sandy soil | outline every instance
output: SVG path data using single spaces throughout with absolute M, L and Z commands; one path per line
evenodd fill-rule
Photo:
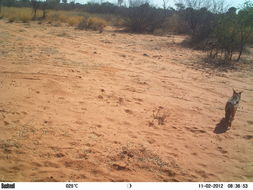
M 7 23 L 1 19 L 0 27 L 0 181 L 253 181 L 253 80 L 252 69 L 243 69 L 227 72 L 213 72 L 195 67 L 193 63 L 200 62 L 205 53 L 181 47 L 180 43 L 185 36 L 169 36 L 163 37 L 148 35 L 137 35 L 107 31 L 101 34 L 89 31 L 79 31 L 64 26 L 58 27 L 35 24 Z M 243 90 L 242 99 L 230 131 L 222 131 L 219 124 L 224 115 L 224 107 L 227 100 L 232 94 L 232 88 Z

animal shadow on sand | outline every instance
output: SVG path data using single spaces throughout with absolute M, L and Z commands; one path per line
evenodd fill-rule
M 216 124 L 216 126 L 214 130 L 214 133 L 219 134 L 224 133 L 228 130 L 228 126 L 225 120 L 225 118 L 222 118 L 218 124 Z

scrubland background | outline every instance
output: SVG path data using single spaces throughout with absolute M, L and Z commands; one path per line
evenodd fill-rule
M 252 3 L 247 2 L 239 9 L 227 7 L 219 1 L 210 4 L 206 1 L 189 0 L 178 3 L 172 9 L 165 1 L 164 8 L 158 8 L 145 1 L 131 1 L 128 6 L 124 6 L 124 2 L 119 1 L 117 5 L 109 3 L 91 3 L 84 5 L 69 2 L 47 1 L 10 1 L 2 0 L 0 12 L 0 142 L 0 181 L 155 181 L 253 181 L 253 175 L 253 127 L 253 119 L 252 30 Z M 233 89 L 243 91 L 241 101 L 230 130 L 223 126 L 224 107 Z

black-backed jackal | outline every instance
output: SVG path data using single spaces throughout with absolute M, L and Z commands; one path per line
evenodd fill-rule
M 243 92 L 236 92 L 233 88 L 233 93 L 232 97 L 230 97 L 226 104 L 225 109 L 225 118 L 226 126 L 229 127 L 230 127 L 235 115 L 237 108 L 238 108 L 241 96 L 241 93 Z

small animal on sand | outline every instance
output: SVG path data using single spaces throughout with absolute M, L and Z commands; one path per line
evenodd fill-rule
M 241 97 L 242 91 L 240 92 L 236 92 L 233 88 L 233 93 L 232 97 L 230 97 L 226 104 L 225 109 L 225 120 L 226 126 L 227 128 L 231 126 L 232 122 L 234 119 L 235 114 L 237 109 L 238 108 Z

